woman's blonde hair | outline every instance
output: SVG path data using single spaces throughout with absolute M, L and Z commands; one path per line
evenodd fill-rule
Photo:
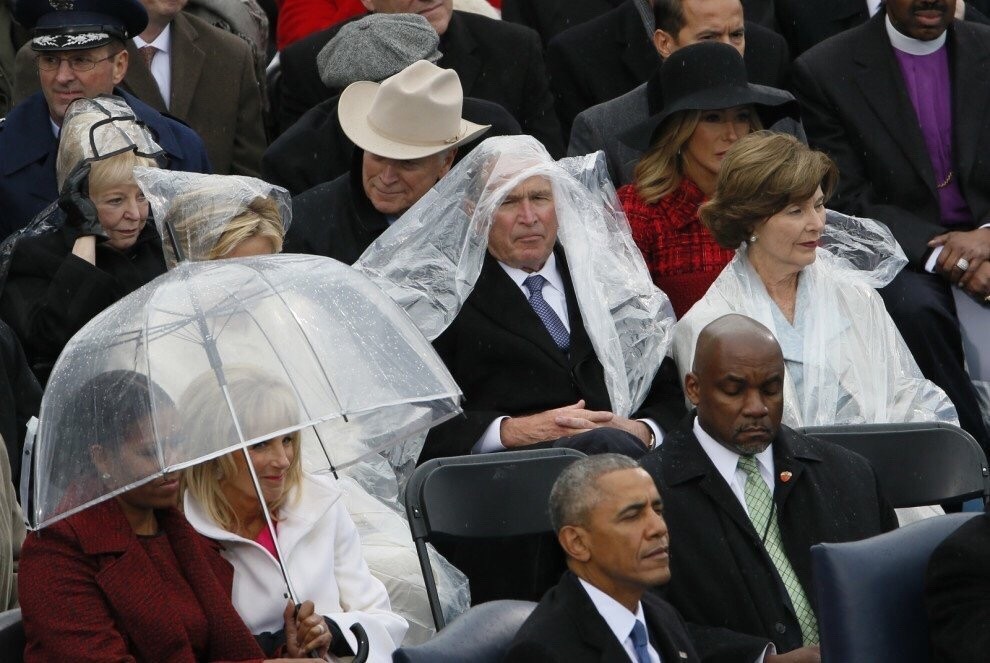
M 682 149 L 689 140 L 698 126 L 704 110 L 685 110 L 674 113 L 663 121 L 656 131 L 650 148 L 638 162 L 634 170 L 634 182 L 637 193 L 646 204 L 654 204 L 677 188 L 683 179 Z M 762 127 L 759 117 L 751 108 L 750 119 L 750 131 L 759 131 Z
M 245 439 L 252 439 L 269 432 L 289 427 L 298 422 L 299 406 L 292 389 L 281 379 L 275 378 L 254 367 L 234 366 L 224 368 L 229 394 Z M 180 418 L 183 423 L 183 434 L 193 447 L 200 440 L 210 440 L 202 446 L 209 447 L 219 444 L 235 444 L 239 439 L 224 395 L 211 369 L 196 378 L 185 391 L 179 403 Z M 185 470 L 181 479 L 181 490 L 183 494 L 188 490 L 212 520 L 228 531 L 237 532 L 242 524 L 223 491 L 223 483 L 237 475 L 237 468 L 233 455 L 245 453 L 239 449 Z M 266 505 L 274 515 L 302 481 L 301 450 L 301 434 L 297 431 L 291 434 L 293 458 L 286 473 L 285 490 L 276 502 Z
M 230 253 L 242 242 L 253 237 L 262 237 L 271 240 L 274 253 L 281 253 L 285 230 L 274 199 L 267 197 L 257 197 L 250 201 L 245 210 L 230 220 L 223 228 L 209 254 L 208 259 L 212 260 L 224 257 Z
M 699 216 L 721 247 L 733 250 L 750 237 L 757 225 L 791 204 L 808 200 L 821 186 L 826 202 L 834 191 L 838 178 L 838 168 L 826 154 L 811 149 L 791 135 L 761 131 L 745 136 L 729 149 L 722 163 L 712 198 L 699 209 Z

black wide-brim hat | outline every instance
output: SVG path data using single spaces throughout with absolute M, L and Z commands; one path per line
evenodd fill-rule
M 30 31 L 32 49 L 36 51 L 54 51 L 83 50 L 107 45 L 114 38 L 124 41 L 143 32 L 148 23 L 148 12 L 138 0 L 15 0 L 13 7 L 14 18 L 25 28 Z
M 688 110 L 717 110 L 752 104 L 766 129 L 785 117 L 800 119 L 800 106 L 792 94 L 780 89 L 748 83 L 744 60 L 735 47 L 719 42 L 701 42 L 678 49 L 662 62 L 660 73 L 660 93 L 663 98 L 650 106 L 662 109 L 645 121 L 620 134 L 620 140 L 630 146 L 644 152 L 651 147 L 658 130 L 666 119 L 675 113 Z

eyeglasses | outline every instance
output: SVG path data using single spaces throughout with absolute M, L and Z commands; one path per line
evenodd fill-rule
M 53 71 L 59 69 L 63 61 L 67 62 L 72 70 L 76 72 L 85 72 L 93 70 L 98 63 L 114 58 L 120 51 L 102 58 L 96 59 L 81 55 L 77 55 L 69 57 L 64 57 L 48 54 L 40 54 L 35 57 L 35 62 L 38 69 L 46 71 Z

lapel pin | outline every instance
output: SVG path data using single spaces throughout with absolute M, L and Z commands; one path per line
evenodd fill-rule
M 784 471 L 779 474 L 781 482 L 785 483 L 789 482 L 793 475 L 790 471 Z
M 684 659 L 688 659 L 688 657 L 687 653 L 682 651 L 678 651 L 679 658 Z

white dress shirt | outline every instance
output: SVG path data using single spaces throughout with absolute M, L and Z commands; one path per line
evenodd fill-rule
M 156 82 L 167 109 L 170 107 L 171 77 L 171 62 L 170 58 L 171 46 L 171 25 L 167 25 L 155 40 L 149 43 L 137 35 L 133 39 L 135 46 L 139 49 L 147 45 L 153 46 L 158 49 L 151 62 L 150 71 Z
M 634 624 L 637 620 L 643 623 L 649 632 L 641 602 L 637 602 L 637 609 L 635 614 L 611 597 L 584 580 L 579 578 L 580 583 L 609 628 L 626 651 L 632 663 L 639 663 L 631 635 Z M 650 642 L 647 646 L 649 656 L 652 663 L 661 663 L 660 655 Z
M 883 0 L 866 0 L 867 9 L 870 17 L 874 16 L 880 9 Z

